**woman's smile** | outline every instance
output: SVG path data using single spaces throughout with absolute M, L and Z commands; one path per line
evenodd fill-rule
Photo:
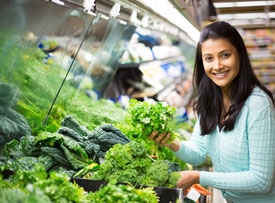
M 210 79 L 218 86 L 220 86 L 222 90 L 225 89 L 229 89 L 233 81 L 237 76 L 239 72 L 240 68 L 240 62 L 238 53 L 236 49 L 228 40 L 223 38 L 217 39 L 209 39 L 203 42 L 201 48 L 203 63 L 205 72 Z
M 214 76 L 218 79 L 222 79 L 226 77 L 227 76 L 228 76 L 229 71 L 223 71 L 225 72 L 217 73 L 213 73 Z

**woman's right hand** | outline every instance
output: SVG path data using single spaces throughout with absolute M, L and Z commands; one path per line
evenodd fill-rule
M 176 140 L 170 143 L 166 142 L 168 141 L 170 137 L 170 133 L 161 133 L 154 131 L 156 132 L 152 132 L 149 136 L 149 139 L 152 140 L 158 145 L 162 147 L 168 147 L 173 151 L 178 151 L 179 147 L 180 149 L 180 145 L 179 141 L 176 141 Z

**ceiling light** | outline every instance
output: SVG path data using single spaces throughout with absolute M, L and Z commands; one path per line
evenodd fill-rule
M 169 1 L 165 0 L 149 0 L 151 1 L 145 0 L 138 0 L 141 2 L 145 5 L 153 10 L 158 13 L 172 23 L 184 31 L 188 34 L 190 38 L 196 42 L 198 41 L 200 33 L 198 29 L 196 28 L 182 15 Z

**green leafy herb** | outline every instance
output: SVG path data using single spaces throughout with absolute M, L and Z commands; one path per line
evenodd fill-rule
M 159 102 L 150 103 L 145 101 L 139 101 L 131 98 L 128 109 L 127 107 L 126 122 L 128 123 L 139 132 L 140 136 L 147 138 L 152 132 L 156 131 L 161 133 L 168 132 L 172 135 L 170 141 L 174 140 L 178 135 L 172 131 L 172 121 L 175 115 L 176 109 L 172 107 L 165 103 Z

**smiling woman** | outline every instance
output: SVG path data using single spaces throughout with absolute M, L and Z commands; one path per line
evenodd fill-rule
M 270 91 L 261 84 L 253 72 L 246 48 L 241 36 L 235 28 L 228 23 L 220 21 L 210 24 L 203 29 L 197 47 L 196 57 L 193 76 L 194 87 L 196 91 L 196 96 L 194 104 L 194 109 L 198 116 L 191 138 L 187 141 L 175 141 L 171 143 L 164 143 L 169 137 L 169 133 L 152 133 L 150 137 L 159 145 L 169 147 L 175 154 L 180 159 L 195 166 L 200 164 L 209 156 L 213 162 L 214 172 L 204 171 L 182 171 L 177 186 L 185 190 L 194 184 L 206 185 L 221 190 L 223 195 L 227 202 L 242 203 L 256 203 L 261 202 L 270 203 L 274 202 L 275 196 L 275 117 L 274 100 Z
M 222 38 L 220 39 L 209 39 L 205 41 L 202 45 L 202 55 L 204 68 L 207 76 L 218 86 L 220 86 L 223 92 L 224 96 L 228 97 L 230 93 L 230 87 L 233 81 L 237 76 L 240 70 L 238 50 L 237 52 L 236 48 L 227 40 Z

